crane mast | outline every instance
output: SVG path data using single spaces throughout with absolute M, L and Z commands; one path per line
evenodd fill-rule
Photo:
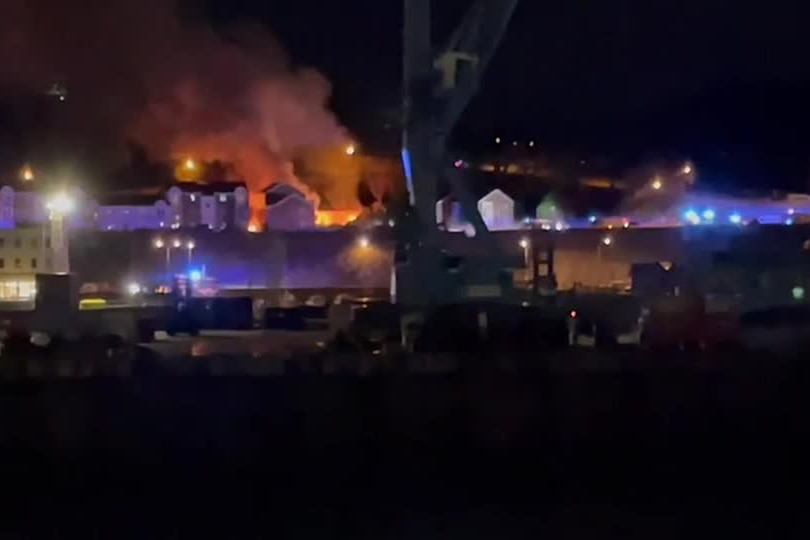
M 443 171 L 447 139 L 478 88 L 484 71 L 496 49 L 519 0 L 475 0 L 458 27 L 444 46 L 436 49 L 431 38 L 431 0 L 404 0 L 403 65 L 403 146 L 402 157 L 408 185 L 410 206 L 400 225 L 396 277 L 397 300 L 403 304 L 422 307 L 451 301 L 456 294 L 444 264 L 435 215 L 439 177 L 443 172 L 461 206 L 465 217 L 474 228 L 476 241 L 486 243 L 486 252 L 496 254 L 497 249 L 477 208 L 477 202 L 468 190 L 459 170 Z M 497 280 L 499 266 L 493 258 L 492 268 L 488 269 L 493 281 Z

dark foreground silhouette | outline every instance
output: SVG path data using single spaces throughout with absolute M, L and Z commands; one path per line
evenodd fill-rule
M 0 387 L 0 469 L 3 498 L 2 532 L 27 532 L 29 537 L 99 537 L 178 538 L 206 536 L 255 538 L 271 535 L 312 538 L 533 538 L 543 534 L 568 537 L 695 537 L 805 529 L 802 501 L 807 496 L 810 422 L 810 370 L 801 359 L 776 364 L 753 360 L 731 367 L 657 366 L 651 365 L 604 372 L 487 369 L 486 365 L 446 375 L 294 375 L 264 378 L 147 376 L 18 382 Z

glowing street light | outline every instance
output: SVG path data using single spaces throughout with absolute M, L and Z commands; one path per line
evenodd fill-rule
M 366 236 L 364 235 L 358 238 L 358 245 L 362 248 L 368 248 L 370 245 L 370 239 Z
M 182 242 L 178 239 L 174 239 L 173 243 L 172 244 L 174 248 L 179 248 L 182 246 Z
M 660 178 L 656 177 L 657 178 L 654 178 L 651 185 L 652 189 L 658 191 L 662 189 L 663 185 L 663 183 Z
M 520 247 L 524 249 L 524 250 L 528 248 L 530 244 L 529 240 L 526 238 L 522 238 L 519 243 Z
M 162 239 L 159 238 L 154 241 L 154 247 L 158 249 L 162 249 L 165 245 L 165 244 Z
M 184 163 L 184 168 L 189 171 L 193 171 L 196 170 L 196 165 L 195 161 L 191 158 L 187 158 Z
M 196 246 L 194 241 L 192 240 L 191 240 L 187 242 L 186 246 L 188 254 L 188 263 L 190 267 L 192 260 L 192 253 Z
M 606 235 L 601 239 L 601 243 L 606 246 L 609 246 L 613 244 L 613 239 L 610 235 Z
M 501 142 L 501 138 L 500 137 L 496 137 L 495 139 L 495 143 L 498 144 L 502 143 Z
M 26 182 L 34 180 L 34 175 L 33 171 L 31 167 L 27 165 L 25 165 L 22 170 L 21 173 L 21 178 Z
M 72 197 L 62 191 L 52 196 L 46 203 L 46 208 L 50 211 L 52 215 L 56 215 L 63 216 L 69 213 L 74 209 L 75 203 Z
M 692 164 L 687 163 L 685 164 L 684 164 L 681 170 L 684 175 L 688 175 L 692 173 L 693 169 L 691 165 Z
M 127 291 L 129 295 L 134 296 L 141 293 L 142 289 L 140 285 L 136 282 L 132 282 L 127 285 Z
M 347 156 L 352 156 L 356 154 L 357 150 L 356 146 L 354 144 L 350 144 L 348 145 L 347 145 L 344 151 Z

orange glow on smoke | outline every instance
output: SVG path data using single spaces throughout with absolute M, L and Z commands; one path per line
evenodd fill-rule
M 344 226 L 356 220 L 359 216 L 359 212 L 352 210 L 316 210 L 316 225 L 323 227 L 338 226 Z

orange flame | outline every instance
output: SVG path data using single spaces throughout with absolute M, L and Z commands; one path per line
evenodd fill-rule
M 352 210 L 316 210 L 316 225 L 323 227 L 338 226 L 344 226 L 356 220 L 359 216 L 359 212 Z

